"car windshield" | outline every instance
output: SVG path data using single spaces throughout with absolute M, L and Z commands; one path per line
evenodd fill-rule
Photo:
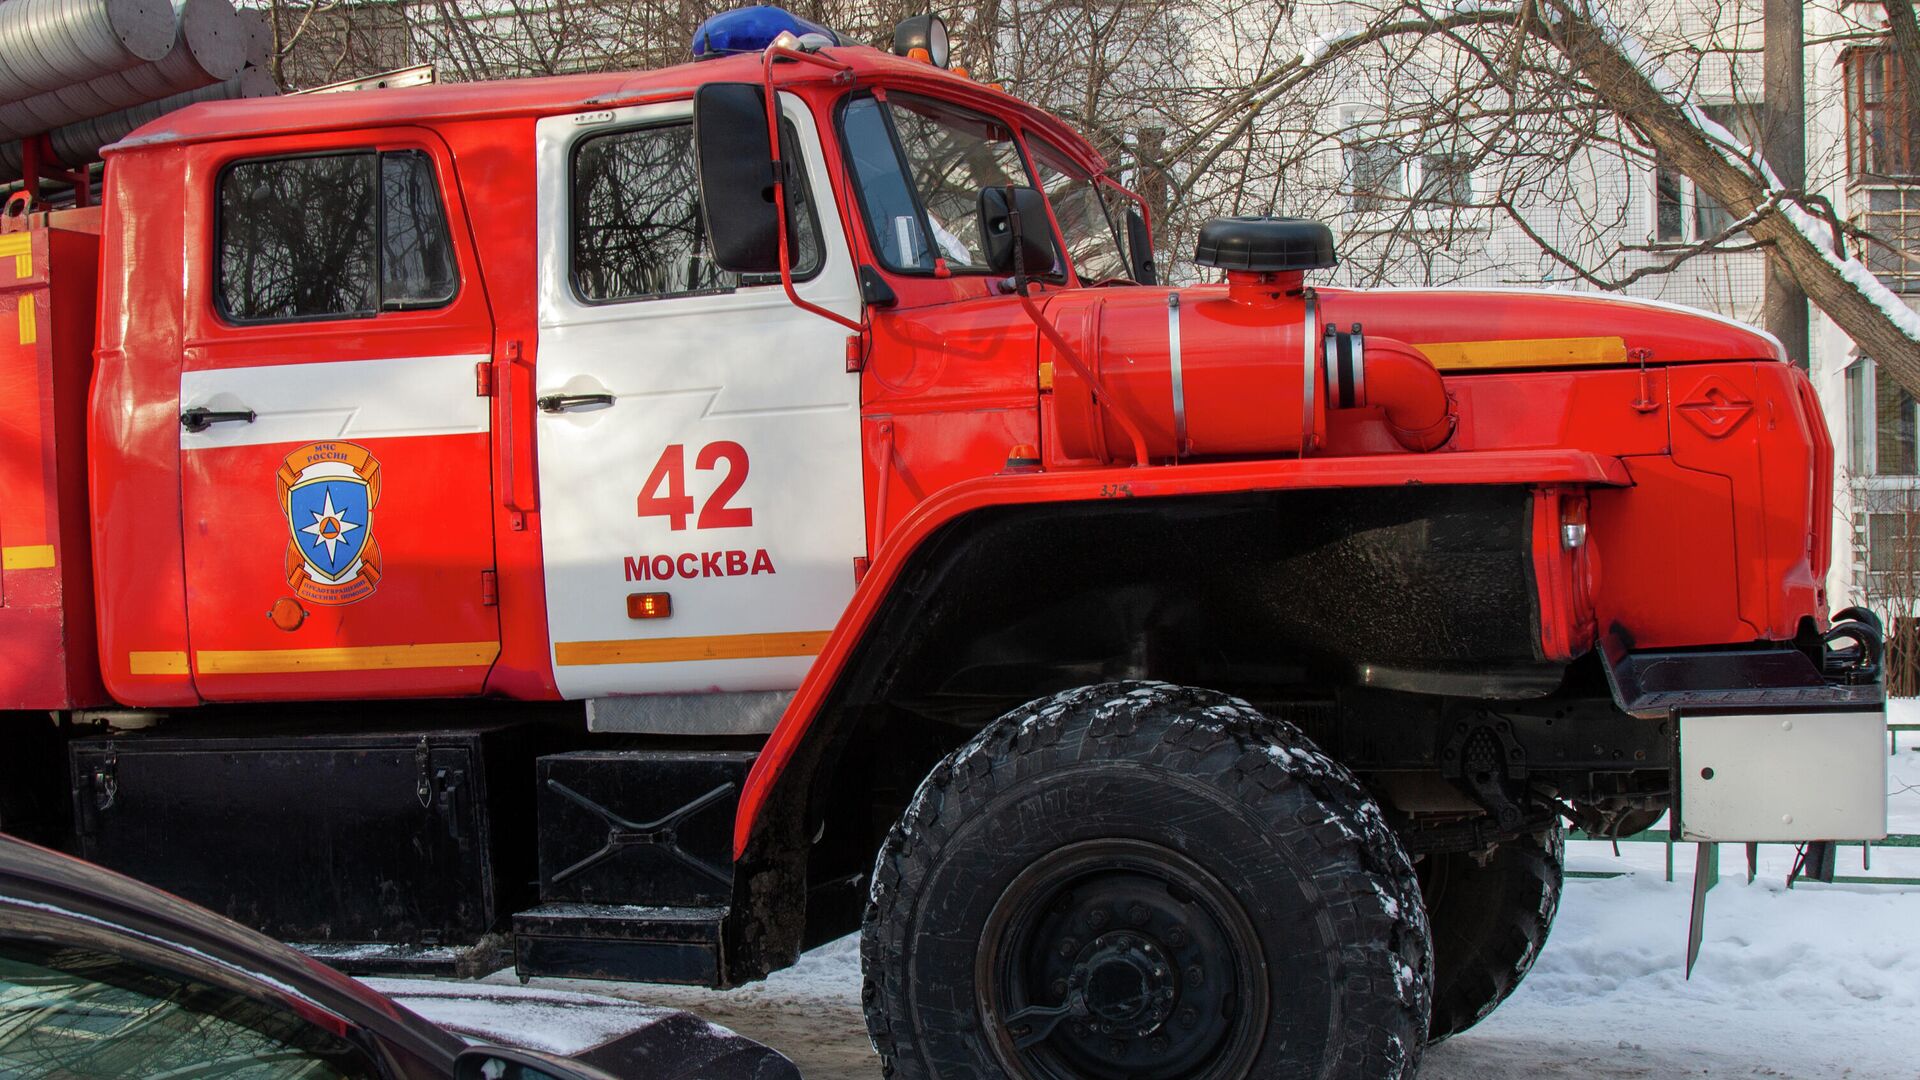
M 363 1056 L 339 1036 L 253 998 L 93 950 L 33 942 L 0 940 L 0 1075 L 27 1080 L 111 1080 L 168 1076 L 210 1080 L 371 1080 L 377 1074 Z
M 1120 194 L 1095 182 L 1087 172 L 1075 165 L 1066 154 L 1039 137 L 1029 134 L 1027 140 L 1042 184 L 1066 244 L 1067 255 L 1081 281 L 1088 284 L 1113 279 L 1129 279 L 1131 273 L 1122 240 L 1126 208 L 1119 203 Z
M 883 262 L 895 270 L 935 271 L 939 259 L 953 272 L 986 271 L 988 267 L 977 222 L 979 192 L 983 187 L 1032 186 L 1010 128 L 996 120 L 944 103 L 907 94 L 890 94 L 884 106 L 874 98 L 859 98 L 849 104 L 841 122 L 874 241 Z

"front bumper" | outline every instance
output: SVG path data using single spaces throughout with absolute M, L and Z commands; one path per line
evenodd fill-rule
M 1815 645 L 1631 653 L 1615 645 L 1602 650 L 1616 705 L 1633 716 L 1672 719 L 1677 743 L 1673 836 L 1690 841 L 1770 842 L 1871 841 L 1886 836 L 1886 714 L 1879 627 L 1868 617 L 1840 622 Z

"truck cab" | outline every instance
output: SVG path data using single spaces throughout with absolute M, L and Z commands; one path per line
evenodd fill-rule
M 521 973 L 742 984 L 863 925 L 875 1046 L 906 1075 L 1240 1075 L 1344 1061 L 1360 1075 L 1410 1075 L 1421 1045 L 1476 1022 L 1523 973 L 1552 919 L 1545 891 L 1493 989 L 1440 930 L 1492 920 L 1457 882 L 1507 874 L 1558 895 L 1563 817 L 1599 836 L 1640 830 L 1671 810 L 1692 839 L 1838 841 L 1884 833 L 1877 623 L 1826 609 L 1833 446 L 1806 378 L 1764 333 L 1705 313 L 1610 297 L 1495 290 L 1353 290 L 1317 281 L 1338 259 L 1325 227 L 1286 219 L 1220 219 L 1200 231 L 1196 281 L 1161 284 L 1147 213 L 1089 142 L 1055 117 L 947 66 L 937 19 L 911 19 L 886 53 L 769 8 L 720 15 L 675 69 L 193 105 L 110 147 L 98 222 L 98 336 L 57 364 L 90 370 L 91 394 L 37 448 L 86 458 L 48 490 L 78 531 L 60 558 L 89 560 L 91 602 L 32 616 L 98 639 L 97 684 L 9 675 L 6 707 L 55 719 L 36 744 L 65 757 L 68 844 L 358 969 L 481 964 L 503 946 Z M 87 266 L 52 300 L 71 306 L 95 283 Z M 1308 946 L 1282 940 L 1299 919 L 1319 928 Z M 59 234 L 58 213 L 19 235 Z

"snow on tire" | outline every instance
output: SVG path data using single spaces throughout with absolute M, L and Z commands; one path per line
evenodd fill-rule
M 909 1079 L 962 1076 L 1204 1078 L 1293 1075 L 1345 1080 L 1412 1078 L 1425 1041 L 1431 1004 L 1431 941 L 1414 869 L 1377 807 L 1346 769 L 1320 753 L 1301 732 L 1221 693 L 1156 683 L 1124 682 L 1070 690 L 1010 712 L 941 762 L 925 780 L 878 855 L 862 936 L 863 1000 L 870 1033 L 890 1075 Z

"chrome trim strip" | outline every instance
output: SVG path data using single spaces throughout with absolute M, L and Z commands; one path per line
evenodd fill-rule
M 1352 335 L 1353 397 L 1356 407 L 1364 407 L 1367 402 L 1365 390 L 1365 363 L 1364 340 L 1361 324 L 1355 322 Z
M 1167 296 L 1171 395 L 1174 424 L 1174 456 L 1177 461 L 1186 451 L 1188 442 L 1182 364 L 1182 349 L 1180 327 L 1180 296 L 1176 291 Z
M 1314 401 L 1319 365 L 1315 359 L 1316 344 L 1321 340 L 1318 324 L 1316 290 L 1307 287 L 1303 290 L 1304 308 L 1303 413 L 1303 426 L 1301 436 L 1301 451 L 1303 455 L 1312 449 L 1314 438 Z

